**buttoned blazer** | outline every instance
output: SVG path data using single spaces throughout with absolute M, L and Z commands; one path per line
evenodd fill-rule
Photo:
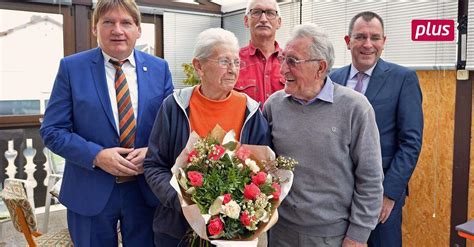
M 59 199 L 69 210 L 87 216 L 97 215 L 104 209 L 115 183 L 115 177 L 99 168 L 93 166 L 93 160 L 101 149 L 119 147 L 119 137 L 112 110 L 107 86 L 103 55 L 100 48 L 96 48 L 61 59 L 59 68 L 40 130 L 41 135 L 45 144 L 48 148 L 66 159 L 66 165 Z M 164 98 L 173 92 L 171 76 L 167 62 L 161 59 L 136 50 L 135 55 L 138 90 L 138 112 L 136 117 L 137 125 L 135 148 L 146 147 L 156 114 Z M 156 206 L 159 202 L 148 187 L 143 175 L 138 175 L 138 184 L 149 206 Z
M 384 194 L 394 200 L 400 199 L 415 168 L 422 147 L 423 123 L 422 95 L 418 79 L 416 72 L 407 68 L 379 59 L 370 79 L 365 95 L 374 108 L 376 120 L 380 135 L 382 154 L 382 160 L 385 177 L 383 182 Z M 345 86 L 349 78 L 350 69 L 350 65 L 334 71 L 330 74 L 330 78 L 335 82 Z

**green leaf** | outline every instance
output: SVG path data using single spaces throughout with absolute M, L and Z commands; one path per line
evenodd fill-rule
M 200 82 L 200 80 L 196 74 L 193 66 L 192 63 L 182 63 L 183 71 L 186 75 L 186 79 L 183 80 L 183 83 L 187 85 L 193 86 L 199 84 Z
M 230 141 L 232 142 L 229 142 L 223 145 L 223 147 L 231 151 L 234 151 L 236 148 L 238 143 L 236 142 Z
M 220 213 L 221 212 L 221 208 L 223 201 L 221 196 L 220 196 L 218 197 L 217 197 L 215 201 L 214 201 L 209 209 L 209 214 L 212 215 L 216 215 Z

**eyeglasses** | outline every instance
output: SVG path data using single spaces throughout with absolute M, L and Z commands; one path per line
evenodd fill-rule
M 354 39 L 359 42 L 363 42 L 368 39 L 370 39 L 371 42 L 377 42 L 383 39 L 382 38 L 380 35 L 373 35 L 369 37 L 367 35 L 361 34 L 357 34 L 352 36 L 352 39 Z
M 230 60 L 226 58 L 222 58 L 218 59 L 206 59 L 212 61 L 217 62 L 220 67 L 224 69 L 226 69 L 233 65 L 237 68 L 240 68 L 241 63 L 240 59 Z
M 265 10 L 259 9 L 250 9 L 249 13 L 252 18 L 256 18 L 257 19 L 261 18 L 262 14 L 265 13 L 266 18 L 272 20 L 270 19 L 274 19 L 278 16 L 278 12 L 275 10 L 269 9 Z
M 278 61 L 279 59 L 280 64 L 286 63 L 288 66 L 293 67 L 297 67 L 295 66 L 301 63 L 317 61 L 321 61 L 323 59 L 313 59 L 299 60 L 292 57 L 278 56 Z

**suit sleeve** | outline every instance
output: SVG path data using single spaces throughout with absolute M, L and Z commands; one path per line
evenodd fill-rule
M 68 160 L 70 164 L 74 164 L 86 169 L 93 170 L 93 161 L 97 153 L 101 151 L 103 147 L 95 143 L 86 140 L 77 134 L 73 132 L 74 127 L 73 110 L 73 93 L 71 89 L 71 82 L 68 71 L 66 60 L 62 58 L 60 65 L 54 84 L 50 99 L 44 115 L 43 123 L 40 129 L 40 134 L 44 142 L 45 146 L 55 153 L 63 157 Z
M 423 126 L 422 95 L 417 76 L 414 71 L 409 71 L 405 76 L 398 101 L 397 118 L 396 122 L 397 126 L 398 148 L 385 175 L 385 179 L 383 183 L 384 189 L 384 194 L 388 197 L 394 200 L 400 198 L 405 189 L 414 170 L 420 153 L 422 144 Z
M 173 93 L 174 87 L 172 81 L 172 76 L 167 61 L 164 60 L 165 64 L 165 93 L 164 98 L 165 98 Z

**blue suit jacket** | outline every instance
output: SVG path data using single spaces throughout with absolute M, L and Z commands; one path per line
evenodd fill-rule
M 383 184 L 385 195 L 394 200 L 400 199 L 404 191 L 415 168 L 421 149 L 422 144 L 423 126 L 422 95 L 417 76 L 415 72 L 404 67 L 379 59 L 370 79 L 368 87 L 365 94 L 375 111 L 377 125 L 379 130 L 382 152 L 382 159 L 385 177 Z M 346 66 L 331 73 L 330 77 L 333 81 L 343 85 L 346 85 L 350 71 L 350 66 Z
M 59 69 L 40 131 L 43 141 L 48 148 L 66 159 L 65 171 L 59 199 L 68 209 L 85 216 L 91 216 L 96 215 L 104 209 L 115 183 L 115 177 L 99 168 L 93 168 L 93 160 L 101 149 L 119 146 L 119 137 L 112 110 L 107 86 L 103 55 L 100 48 L 96 48 L 61 59 Z M 138 101 L 137 128 L 135 144 L 135 148 L 146 147 L 156 114 L 164 98 L 172 93 L 173 87 L 167 62 L 161 59 L 136 50 L 135 51 L 136 68 L 138 87 Z M 138 175 L 138 184 L 149 206 L 156 206 L 159 202 L 147 185 L 143 175 Z

